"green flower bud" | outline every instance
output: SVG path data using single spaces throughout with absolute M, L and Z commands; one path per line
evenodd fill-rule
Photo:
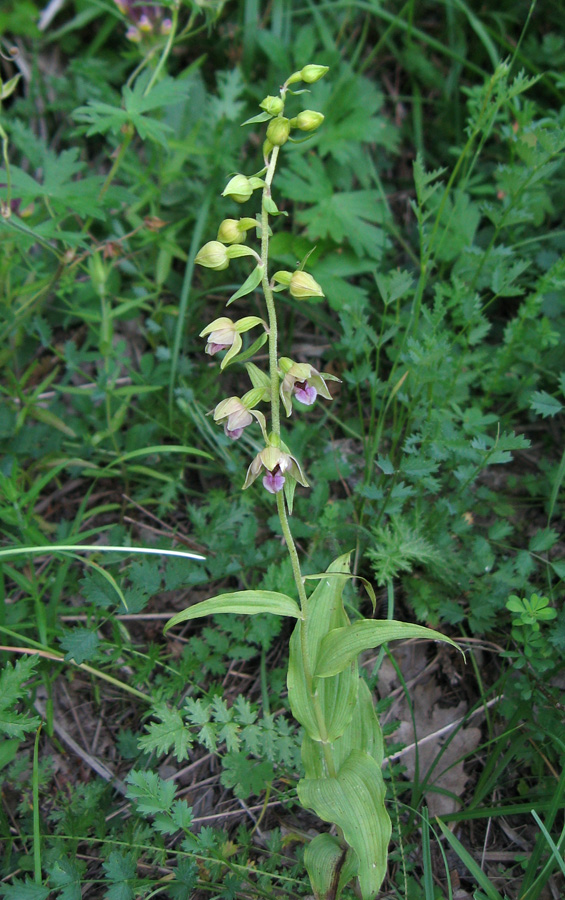
M 315 83 L 325 75 L 329 71 L 329 67 L 313 64 L 305 65 L 300 72 L 301 79 L 305 82 L 309 84 Z
M 330 67 L 311 64 L 305 66 L 299 71 L 294 73 L 287 79 L 286 83 L 287 87 L 288 85 L 302 81 L 311 84 L 317 81 L 325 75 Z
M 248 230 L 257 226 L 257 220 L 250 218 L 243 218 L 241 219 L 226 219 L 222 221 L 218 229 L 217 240 L 225 244 L 240 243 L 246 241 L 246 234 Z
M 318 128 L 324 120 L 324 115 L 318 112 L 310 110 L 305 110 L 301 112 L 294 118 L 290 120 L 291 127 L 306 131 L 312 131 Z
M 244 231 L 240 228 L 239 220 L 235 219 L 225 219 L 220 224 L 217 235 L 217 240 L 225 244 L 227 244 L 244 241 L 246 236 Z
M 229 196 L 238 203 L 244 203 L 250 198 L 253 192 L 253 188 L 248 178 L 241 174 L 237 174 L 229 181 L 221 196 Z
M 279 97 L 272 96 L 268 95 L 258 106 L 273 116 L 278 116 L 284 110 L 284 101 Z
M 282 146 L 288 139 L 290 132 L 290 120 L 284 117 L 278 116 L 271 120 L 267 128 L 266 136 L 268 141 L 275 146 Z
M 229 264 L 229 259 L 226 248 L 223 244 L 218 241 L 210 241 L 201 248 L 195 259 L 195 263 L 211 269 L 220 270 L 226 269 Z
M 313 279 L 313 277 L 304 271 L 298 270 L 293 273 L 290 283 L 290 294 L 296 299 L 305 299 L 311 297 L 323 297 L 325 296 L 320 285 Z

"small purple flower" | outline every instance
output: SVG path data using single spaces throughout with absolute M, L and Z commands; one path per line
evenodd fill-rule
M 283 356 L 279 361 L 279 371 L 283 378 L 280 388 L 280 394 L 287 416 L 291 416 L 292 408 L 291 399 L 293 395 L 301 403 L 308 406 L 313 404 L 318 396 L 332 400 L 326 381 L 339 381 L 338 378 L 328 373 L 321 373 L 309 363 L 297 363 Z
M 261 412 L 245 404 L 244 400 L 248 398 L 248 394 L 243 400 L 237 397 L 230 397 L 220 402 L 216 407 L 213 412 L 214 421 L 224 427 L 224 432 L 229 439 L 236 440 L 240 438 L 245 428 L 252 423 L 254 418 L 258 421 L 260 425 L 264 428 L 264 417 Z
M 296 458 L 288 452 L 269 444 L 263 450 L 258 453 L 249 466 L 243 489 L 248 487 L 263 473 L 262 483 L 266 490 L 273 494 L 280 492 L 284 486 L 287 476 L 306 487 L 308 483 Z
M 126 32 L 126 37 L 130 40 L 138 43 L 142 40 L 144 35 L 150 35 L 158 33 L 169 34 L 172 26 L 171 18 L 163 18 L 165 10 L 157 4 L 142 4 L 134 0 L 113 0 L 120 11 L 131 23 Z
M 200 332 L 200 337 L 206 337 L 207 341 L 205 352 L 211 356 L 223 350 L 228 350 L 219 368 L 223 369 L 240 351 L 242 347 L 242 339 L 241 334 L 258 325 L 262 325 L 267 330 L 266 322 L 255 316 L 247 316 L 235 322 L 228 317 L 222 316 L 211 323 Z

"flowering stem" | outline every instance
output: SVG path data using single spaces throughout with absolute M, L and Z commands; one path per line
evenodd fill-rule
M 279 147 L 274 147 L 271 154 L 265 179 L 265 184 L 263 191 L 261 213 L 261 263 L 263 267 L 262 285 L 267 308 L 269 324 L 269 370 L 271 386 L 271 408 L 272 428 L 273 434 L 280 438 L 280 412 L 279 389 L 278 360 L 278 334 L 276 310 L 272 288 L 269 281 L 268 270 L 269 246 L 269 234 L 268 213 L 265 207 L 265 199 L 271 196 L 271 187 L 279 152 Z
M 178 26 L 179 10 L 179 4 L 178 2 L 173 6 L 172 13 L 172 23 L 170 32 L 166 43 L 158 63 L 144 92 L 144 98 L 148 95 L 154 86 L 163 68 L 172 48 Z

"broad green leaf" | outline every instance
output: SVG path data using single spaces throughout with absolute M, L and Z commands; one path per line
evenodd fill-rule
M 353 716 L 342 735 L 331 744 L 331 755 L 337 772 L 350 755 L 353 750 L 361 750 L 373 757 L 378 765 L 382 767 L 384 748 L 382 733 L 374 707 L 372 695 L 365 681 L 360 677 L 358 688 L 358 695 Z M 306 733 L 303 738 L 302 749 L 302 757 L 306 778 L 321 778 L 325 776 L 326 771 L 322 746 L 319 742 L 313 741 Z
M 381 768 L 373 758 L 365 752 L 354 750 L 339 770 L 337 776 L 314 779 L 305 778 L 300 781 L 297 788 L 300 801 L 303 806 L 312 809 L 324 821 L 333 823 L 342 829 L 345 840 L 357 855 L 359 886 L 363 900 L 375 900 L 386 873 L 387 854 L 391 831 L 390 820 L 384 805 L 385 788 Z
M 316 900 L 324 900 L 328 897 L 338 899 L 343 889 L 357 873 L 357 862 L 355 854 L 351 850 L 346 851 L 336 837 L 327 833 L 323 833 L 316 836 L 307 846 L 304 853 L 304 863 L 309 876 Z
M 324 639 L 320 648 L 315 673 L 319 678 L 327 678 L 343 671 L 363 650 L 372 649 L 392 640 L 418 638 L 444 641 L 459 649 L 454 641 L 438 632 L 423 626 L 389 620 L 361 620 L 351 625 L 331 630 Z
M 220 595 L 198 603 L 178 613 L 165 624 L 165 632 L 181 622 L 210 615 L 225 613 L 233 613 L 243 615 L 255 615 L 259 613 L 270 613 L 276 615 L 289 616 L 300 619 L 302 614 L 298 605 L 293 599 L 282 593 L 260 590 L 228 593 Z
M 321 580 L 309 600 L 307 619 L 297 623 L 290 640 L 289 651 L 289 664 L 287 682 L 292 713 L 314 741 L 321 741 L 324 736 L 320 730 L 320 724 L 309 685 L 315 669 L 320 645 L 329 631 L 350 625 L 343 606 L 342 597 L 343 587 L 350 576 L 349 565 L 350 553 L 337 558 L 327 569 L 332 576 Z M 327 740 L 334 741 L 343 733 L 354 713 L 358 688 L 358 668 L 356 657 L 340 673 L 338 677 L 325 680 L 313 686 L 319 703 L 319 708 L 324 720 Z M 333 573 L 339 573 L 340 577 L 333 577 Z M 305 662 L 309 670 L 305 672 Z

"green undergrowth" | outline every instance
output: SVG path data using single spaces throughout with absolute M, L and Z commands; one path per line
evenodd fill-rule
M 13 900 L 92 897 L 248 898 L 308 895 L 302 852 L 315 823 L 297 804 L 301 736 L 289 714 L 285 682 L 287 626 L 280 618 L 222 616 L 162 637 L 168 615 L 220 591 L 259 589 L 294 594 L 292 574 L 270 498 L 254 489 L 241 493 L 249 458 L 261 448 L 253 435 L 231 445 L 206 414 L 224 397 L 198 334 L 239 284 L 193 268 L 194 255 L 227 206 L 220 196 L 227 172 L 260 170 L 258 134 L 238 125 L 289 72 L 312 60 L 331 67 L 307 102 L 326 116 L 321 133 L 294 149 L 278 183 L 288 221 L 270 240 L 273 263 L 292 270 L 314 244 L 308 266 L 325 289 L 328 304 L 290 300 L 285 307 L 285 334 L 293 348 L 342 380 L 331 406 L 316 405 L 294 428 L 293 449 L 305 463 L 311 490 L 297 490 L 295 536 L 314 575 L 346 548 L 353 549 L 354 569 L 377 587 L 377 615 L 427 624 L 461 641 L 468 660 L 434 663 L 446 707 L 464 703 L 463 722 L 447 733 L 436 764 L 471 718 L 481 738 L 464 760 L 467 780 L 454 812 L 428 817 L 428 774 L 408 775 L 393 716 L 384 729 L 392 759 L 384 770 L 394 835 L 383 896 L 412 900 L 453 897 L 457 886 L 479 900 L 529 900 L 563 893 L 564 755 L 562 694 L 565 641 L 563 519 L 565 368 L 564 44 L 558 4 L 504 2 L 492 11 L 461 2 L 215 3 L 181 4 L 172 43 L 166 33 L 128 42 L 126 18 L 111 1 L 74 0 L 40 31 L 38 3 L 2 7 L 2 151 L 0 251 L 0 763 L 2 775 L 0 893 Z M 384 716 L 392 701 L 377 678 L 383 655 L 364 668 Z M 348 584 L 344 594 L 350 617 L 369 606 L 362 591 Z M 423 668 L 436 652 L 420 647 Z

